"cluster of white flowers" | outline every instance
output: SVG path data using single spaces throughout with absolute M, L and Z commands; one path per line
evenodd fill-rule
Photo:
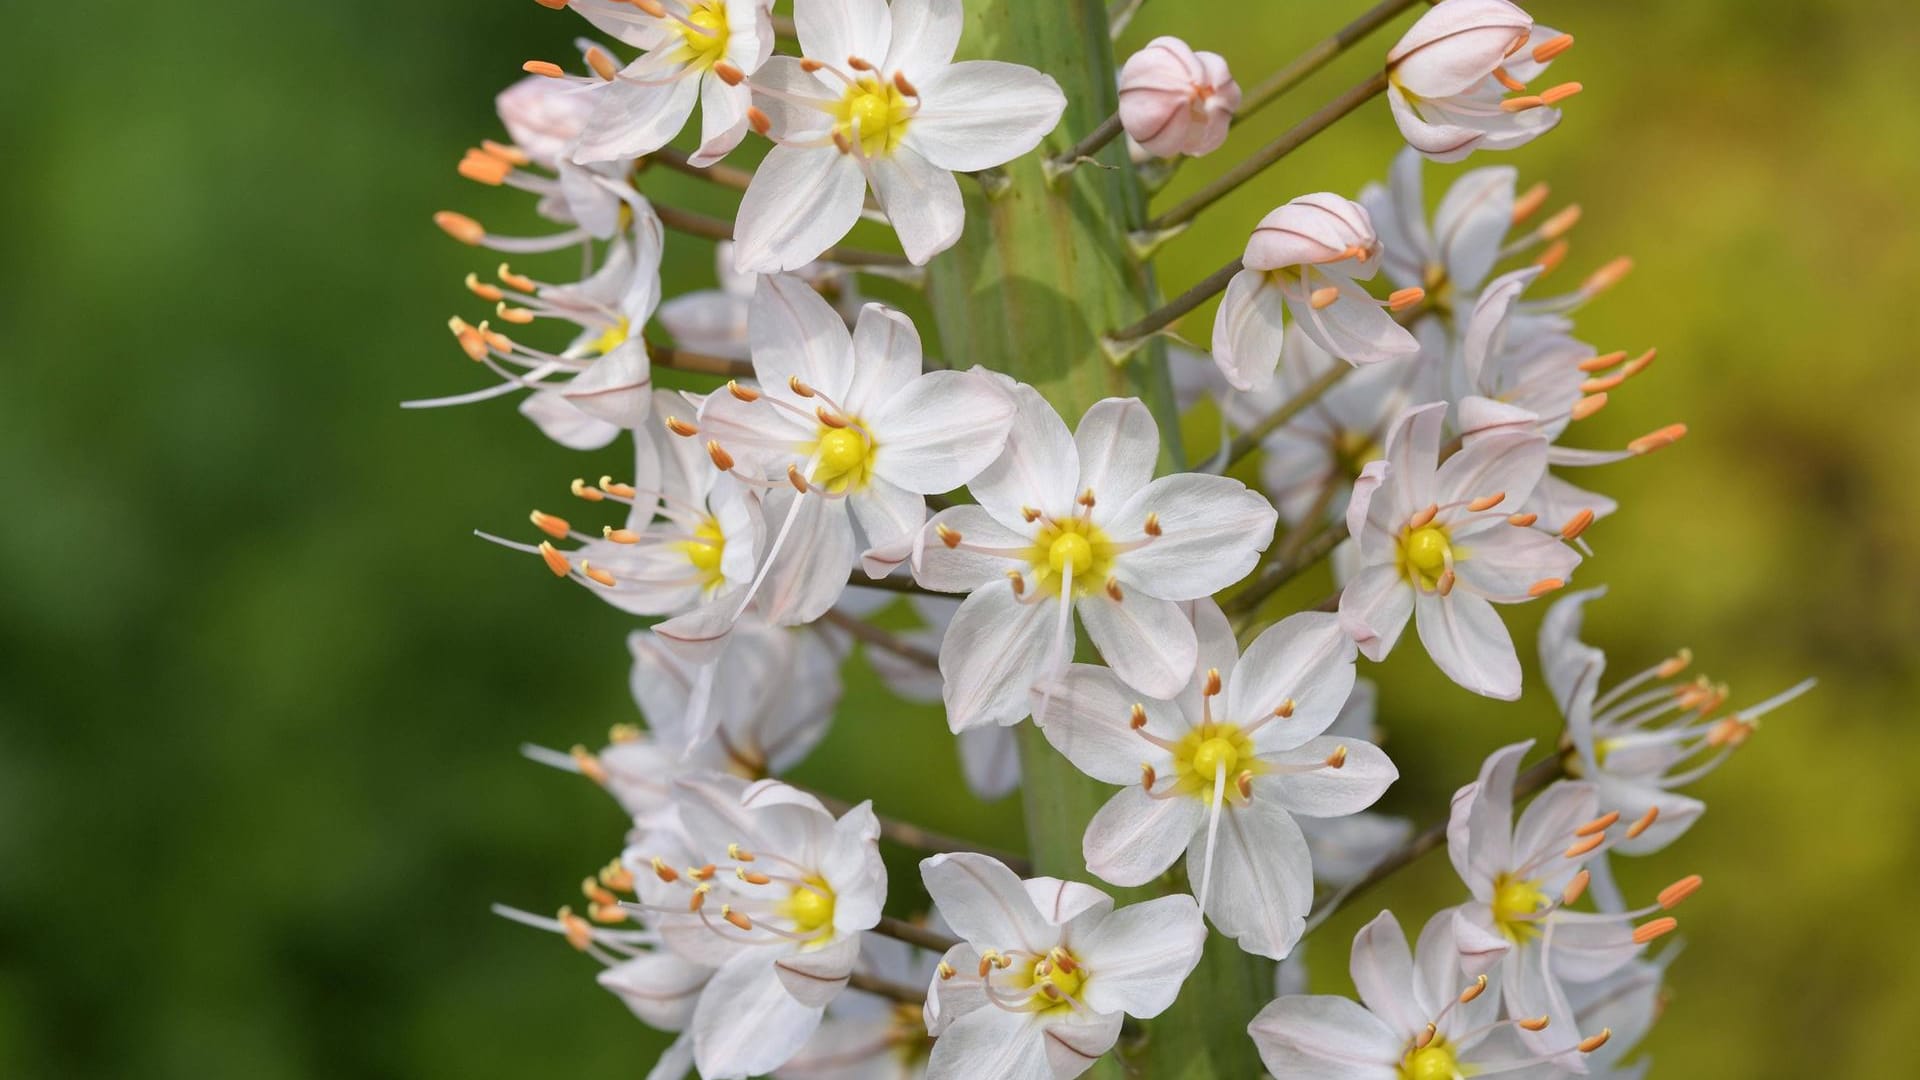
M 1052 136 L 1068 101 L 1049 75 L 1008 62 L 954 59 L 965 23 L 961 0 L 796 0 L 788 21 L 766 0 L 539 0 L 590 22 L 577 74 L 540 60 L 497 100 L 508 138 L 469 151 L 461 175 L 533 194 L 549 235 L 506 237 L 452 211 L 436 219 L 457 240 L 507 254 L 583 250 L 579 280 L 546 283 L 501 264 L 494 281 L 466 280 L 494 316 L 451 330 L 492 384 L 415 407 L 525 394 L 519 410 L 562 446 L 596 450 L 630 434 L 633 475 L 570 485 L 591 512 L 624 511 L 593 529 L 535 510 L 531 542 L 487 536 L 647 623 L 630 635 L 633 695 L 648 726 L 617 725 L 604 748 L 526 753 L 604 786 L 634 822 L 621 855 L 584 882 L 584 913 L 502 914 L 555 932 L 604 965 L 598 980 L 649 1025 L 679 1035 L 649 1076 L 1050 1080 L 1078 1075 L 1177 1000 L 1212 930 L 1259 958 L 1287 959 L 1321 918 L 1442 837 L 1468 898 L 1430 918 L 1414 946 L 1385 911 L 1354 939 L 1352 973 L 1361 1000 L 1284 993 L 1247 1030 L 1273 1075 L 1432 1080 L 1497 1073 L 1638 1075 L 1620 1064 L 1652 1021 L 1665 960 L 1645 953 L 1700 880 L 1686 877 L 1638 907 L 1616 886 L 1607 858 L 1663 849 L 1704 809 L 1677 789 L 1718 765 L 1786 695 L 1725 714 L 1726 688 L 1679 677 L 1685 653 L 1602 690 L 1603 653 L 1577 639 L 1588 590 L 1548 612 L 1540 662 L 1567 724 L 1558 750 L 1522 771 L 1528 743 L 1497 750 L 1424 840 L 1408 821 L 1370 812 L 1400 772 L 1378 744 L 1376 689 L 1355 667 L 1387 656 L 1411 619 L 1432 662 L 1465 690 L 1503 701 L 1521 696 L 1522 664 L 1496 608 L 1561 590 L 1581 565 L 1587 528 L 1617 507 L 1556 471 L 1641 456 L 1684 435 L 1678 424 L 1609 450 L 1562 443 L 1654 354 L 1603 353 L 1577 339 L 1570 316 L 1627 272 L 1618 259 L 1556 296 L 1537 288 L 1565 259 L 1577 208 L 1544 215 L 1545 187 L 1520 192 L 1510 166 L 1463 172 L 1428 216 L 1421 164 L 1520 145 L 1553 128 L 1576 84 L 1527 89 L 1572 42 L 1504 0 L 1441 0 L 1389 51 L 1377 83 L 1406 142 L 1382 186 L 1300 195 L 1261 219 L 1239 260 L 1201 289 L 1222 293 L 1207 359 L 1175 357 L 1185 405 L 1216 409 L 1236 438 L 1202 469 L 1159 474 L 1175 435 L 1140 398 L 1108 398 L 1071 417 L 1011 374 L 929 357 L 913 318 L 859 295 L 863 272 L 910 283 L 969 226 L 958 174 L 993 173 Z M 1030 719 L 1066 762 L 1117 791 L 1084 828 L 1084 872 L 1157 897 L 1126 906 L 1082 881 L 1022 876 L 1015 864 L 776 779 L 813 750 L 839 711 L 842 661 L 857 647 L 902 700 L 943 704 L 974 793 L 998 799 L 1021 784 L 1013 727 Z M 1045 167 L 1048 184 L 1124 133 L 1139 158 L 1199 157 L 1223 145 L 1244 100 L 1223 59 L 1163 36 L 1120 66 L 1114 118 Z M 648 201 L 644 169 L 658 163 L 741 190 L 737 220 L 716 232 L 721 288 L 663 299 L 666 230 L 702 232 L 701 219 Z M 933 910 L 891 916 L 881 842 L 934 848 L 918 869 Z M 1314 612 L 1267 613 L 1271 592 L 1323 557 L 1340 591 Z M 903 256 L 840 248 L 861 218 L 890 223 Z M 723 163 L 752 130 L 773 143 L 751 174 Z M 504 333 L 545 322 L 570 326 L 565 344 L 536 348 Z M 871 618 L 905 594 L 919 630 L 883 630 Z M 1222 474 L 1258 454 L 1258 490 Z M 654 388 L 656 365 L 705 391 Z M 698 149 L 672 150 L 698 105 Z

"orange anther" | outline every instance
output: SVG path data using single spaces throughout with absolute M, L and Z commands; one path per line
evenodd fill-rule
M 539 548 L 539 553 L 552 573 L 559 577 L 567 577 L 571 571 L 571 566 L 566 557 L 562 554 L 549 542 L 542 542 Z

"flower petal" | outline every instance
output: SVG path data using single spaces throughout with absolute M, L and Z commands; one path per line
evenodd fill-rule
M 1355 682 L 1355 646 L 1333 613 L 1303 612 L 1290 616 L 1260 634 L 1247 648 L 1226 691 L 1226 714 L 1244 724 L 1269 716 L 1291 700 L 1290 716 L 1267 723 L 1256 735 L 1261 755 L 1296 748 L 1329 728 L 1350 696 Z
M 1279 515 L 1265 497 L 1233 478 L 1195 473 L 1179 473 L 1154 480 L 1105 520 L 1116 541 L 1145 539 L 1144 525 L 1149 514 L 1156 515 L 1161 534 L 1115 559 L 1115 573 L 1125 585 L 1159 598 L 1184 601 L 1207 596 L 1244 578 L 1257 565 L 1260 554 L 1270 545 Z
M 1391 911 L 1383 911 L 1359 931 L 1353 942 L 1350 959 L 1350 974 L 1359 997 L 1369 1011 L 1396 1031 L 1409 1035 L 1419 1032 L 1431 1018 L 1416 999 L 1413 954 L 1403 930 Z
M 1284 959 L 1301 936 L 1313 894 L 1310 854 L 1297 822 L 1274 798 L 1262 798 L 1257 779 L 1254 798 L 1245 806 L 1230 806 L 1223 810 L 1219 824 L 1207 915 L 1221 932 L 1234 939 L 1243 950 L 1274 959 Z M 1205 846 L 1206 820 L 1202 813 L 1188 850 L 1188 878 L 1197 880 Z
M 914 265 L 922 266 L 957 242 L 965 226 L 966 214 L 958 183 L 950 170 L 936 166 L 909 145 L 896 148 L 891 154 L 870 159 L 869 165 L 876 195 L 900 239 L 905 253 Z
M 1027 66 L 978 59 L 954 64 L 927 76 L 913 76 L 922 99 L 921 111 L 910 123 L 903 142 L 942 169 L 968 173 L 1001 165 L 1032 150 L 1057 126 L 1067 101 L 1054 79 Z
M 1332 818 L 1355 814 L 1372 806 L 1398 777 L 1397 769 L 1382 749 L 1369 742 L 1344 737 L 1324 736 L 1311 740 L 1294 750 L 1262 758 L 1283 765 L 1309 766 L 1324 761 L 1342 747 L 1348 753 L 1341 768 L 1322 768 L 1296 775 L 1268 778 L 1267 784 L 1255 781 L 1256 797 L 1273 797 L 1291 813 L 1316 818 Z
M 990 554 L 971 549 L 975 547 L 1022 553 L 1031 543 L 1030 538 L 1007 528 L 985 509 L 976 505 L 963 504 L 940 511 L 923 531 L 914 569 L 915 581 L 925 588 L 943 592 L 971 592 L 996 581 L 1005 581 L 1007 570 L 1025 567 L 1014 555 Z M 962 545 L 950 549 L 938 537 L 935 527 L 941 524 L 962 536 Z
M 1044 1080 L 1051 1075 L 1044 1036 L 1036 1013 L 1010 1012 L 997 1007 L 982 1007 L 966 1013 L 951 1023 L 935 1041 L 925 1072 L 926 1080 L 973 1080 L 984 1076 Z
M 963 30 L 964 16 L 961 0 L 893 0 L 891 7 L 892 31 L 891 47 L 881 69 L 906 73 L 911 80 L 950 64 Z
M 696 1008 L 692 1026 L 696 1060 L 700 1074 L 713 1080 L 739 1080 L 772 1072 L 796 1054 L 818 1026 L 824 1010 L 795 1001 L 777 976 L 767 949 L 739 953 L 716 972 Z
M 1158 427 L 1147 407 L 1138 398 L 1109 398 L 1095 403 L 1086 413 L 1075 431 L 1075 443 L 1080 465 L 1079 488 L 1094 491 L 1100 503 L 1121 507 L 1152 480 L 1161 447 Z
M 877 475 L 908 490 L 928 494 L 946 492 L 966 484 L 993 463 L 1006 446 L 1015 411 L 1013 399 L 995 379 L 978 369 L 971 371 L 938 371 L 919 376 L 866 419 L 875 433 L 874 469 Z
M 1350 999 L 1328 995 L 1280 997 L 1263 1008 L 1248 1028 L 1269 1074 L 1294 1080 L 1399 1080 L 1398 1066 L 1405 1036 L 1394 1031 L 1381 1019 Z
M 1285 343 L 1285 303 L 1281 292 L 1265 271 L 1246 269 L 1234 275 L 1217 310 L 1212 335 L 1212 355 L 1215 365 L 1236 390 L 1259 393 L 1271 386 Z
M 892 36 L 892 20 L 887 0 L 797 0 L 794 6 L 795 28 L 802 54 L 837 67 L 856 57 L 877 66 L 887 57 Z
M 760 164 L 739 207 L 735 230 L 735 263 L 742 272 L 773 273 L 802 269 L 845 236 L 860 217 L 867 182 L 856 161 L 830 147 L 808 148 L 791 145 L 775 146 Z
M 944 698 L 949 726 L 955 732 L 978 726 L 1015 723 L 1029 714 L 1029 689 L 1041 672 L 1049 646 L 1052 621 L 1057 612 L 1057 600 L 1023 603 L 1013 595 L 1010 584 L 1003 580 L 987 584 L 972 593 L 957 612 L 941 643 L 940 668 L 945 681 Z
M 1192 625 L 1176 603 L 1137 593 L 1117 602 L 1103 592 L 1090 594 L 1075 601 L 1075 608 L 1094 646 L 1119 678 L 1145 695 L 1163 699 L 1173 698 L 1192 677 L 1198 642 Z
M 1017 530 L 1025 526 L 1024 506 L 1058 518 L 1073 513 L 1080 468 L 1075 442 L 1064 421 L 1039 392 L 1026 384 L 1011 383 L 1016 412 L 1003 453 L 968 486 L 978 502 L 1006 527 Z
M 1415 603 L 1416 626 L 1423 646 L 1442 672 L 1462 687 L 1497 700 L 1516 700 L 1521 693 L 1522 675 L 1516 652 L 1506 628 L 1491 603 L 1476 594 L 1460 589 L 1443 598 L 1436 593 L 1418 594 Z
M 1143 761 L 1165 769 L 1171 765 L 1168 752 L 1145 740 L 1131 725 L 1131 708 L 1137 701 L 1149 717 L 1143 732 L 1161 739 L 1178 740 L 1186 728 L 1174 710 L 1161 701 L 1144 701 L 1108 668 L 1074 663 L 1049 689 L 1047 704 L 1034 717 L 1050 743 L 1084 773 L 1106 783 L 1123 786 L 1139 783 Z
M 922 879 L 942 918 L 958 937 L 979 947 L 1005 949 L 1017 947 L 1031 953 L 1045 953 L 1057 944 L 1057 932 L 1033 903 L 1020 878 L 999 861 L 975 852 L 948 852 L 925 859 L 920 865 Z
M 1207 934 L 1199 909 L 1189 895 L 1171 895 L 1117 909 L 1072 943 L 1077 957 L 1099 975 L 1086 984 L 1083 1002 L 1097 1012 L 1122 1012 L 1135 1018 L 1154 1018 L 1173 1004 L 1185 979 L 1199 962 Z
M 1083 837 L 1083 853 L 1090 873 L 1113 884 L 1125 887 L 1140 886 L 1165 873 L 1188 847 L 1196 827 L 1204 824 L 1206 807 L 1196 798 L 1186 796 L 1158 799 L 1151 797 L 1136 783 L 1115 794 L 1092 818 Z
M 1347 584 L 1341 595 L 1338 614 L 1343 628 L 1354 640 L 1360 652 L 1375 662 L 1381 661 L 1391 652 L 1414 609 L 1415 591 L 1392 565 L 1376 565 L 1367 568 Z

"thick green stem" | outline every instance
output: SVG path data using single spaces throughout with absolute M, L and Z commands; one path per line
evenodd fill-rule
M 1177 430 L 1162 345 L 1156 338 L 1117 364 L 1101 346 L 1101 334 L 1142 319 L 1159 301 L 1151 275 L 1130 253 L 1126 236 L 1146 222 L 1144 194 L 1121 144 L 1108 145 L 1097 156 L 1104 167 L 1084 166 L 1048 184 L 1042 162 L 1065 151 L 1117 109 L 1115 73 L 1105 0 L 971 0 L 962 51 L 965 58 L 989 58 L 1031 65 L 1055 77 L 1070 101 L 1056 134 L 1036 152 L 1006 167 L 1006 183 L 968 185 L 969 219 L 964 239 L 930 266 L 929 289 L 946 357 L 956 366 L 980 363 L 1036 386 L 1072 424 L 1090 404 L 1109 395 L 1138 395 L 1154 410 L 1171 445 Z M 1245 1025 L 1272 993 L 1271 964 L 1245 955 L 1217 935 L 1174 1009 L 1124 1039 L 1125 1064 L 1111 1055 L 1087 1075 L 1108 1080 L 1240 1080 L 1261 1074 Z M 1113 790 L 1082 775 L 1029 722 L 1021 730 L 1022 786 L 1032 856 L 1038 872 L 1086 881 L 1081 837 L 1093 813 L 1111 796 Z M 1161 888 L 1115 891 L 1122 903 L 1166 892 Z M 1179 465 L 1176 446 L 1167 461 Z

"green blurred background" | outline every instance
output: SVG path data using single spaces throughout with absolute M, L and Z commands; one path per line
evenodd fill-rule
M 476 385 L 442 326 L 448 313 L 481 314 L 458 278 L 490 261 L 439 236 L 428 215 L 451 205 L 504 224 L 525 219 L 516 199 L 456 179 L 461 149 L 496 130 L 489 99 L 528 56 L 563 56 L 578 21 L 516 0 L 160 5 L 13 4 L 0 21 L 13 60 L 0 71 L 0 372 L 0 931 L 0 1074 L 9 1077 L 629 1077 L 643 1074 L 653 1043 L 562 944 L 489 917 L 493 899 L 549 911 L 617 847 L 622 822 L 597 790 L 517 758 L 521 739 L 566 746 L 630 719 L 622 618 L 521 560 L 469 539 L 470 527 L 522 532 L 530 506 L 568 511 L 567 479 L 623 471 L 620 451 L 580 456 L 549 445 L 504 405 L 405 415 L 396 401 Z M 1739 0 L 1539 2 L 1534 13 L 1579 35 L 1561 70 L 1586 84 L 1559 132 L 1503 160 L 1585 207 L 1565 279 L 1627 251 L 1639 270 L 1580 321 L 1601 348 L 1660 346 L 1663 359 L 1586 426 L 1599 446 L 1684 418 L 1694 433 L 1673 451 L 1593 474 L 1626 508 L 1589 534 L 1599 553 L 1581 577 L 1613 588 L 1591 615 L 1592 634 L 1629 671 L 1684 643 L 1749 701 L 1813 672 L 1823 683 L 1698 789 L 1713 808 L 1684 845 L 1630 870 L 1650 888 L 1691 870 L 1706 874 L 1654 1050 L 1663 1076 L 1904 1075 L 1920 995 L 1908 900 L 1920 882 L 1920 736 L 1912 722 L 1920 563 L 1920 448 L 1907 343 L 1916 278 L 1920 135 L 1910 83 L 1920 17 L 1910 6 Z M 802 778 L 932 825 L 1017 843 L 1015 808 L 975 809 L 961 792 L 941 723 L 865 687 Z M 1521 706 L 1491 706 L 1449 687 L 1411 647 L 1387 664 L 1385 721 L 1404 776 L 1387 805 L 1425 821 L 1498 742 L 1554 731 L 1537 678 Z M 1396 139 L 1382 104 L 1319 140 L 1216 209 L 1164 253 L 1162 278 L 1176 288 L 1219 265 L 1269 207 L 1310 189 L 1352 190 L 1383 171 Z M 1247 85 L 1361 9 L 1359 2 L 1155 0 L 1128 39 L 1170 29 L 1226 54 Z M 1404 21 L 1249 124 L 1217 161 L 1246 151 L 1365 73 Z M 1434 858 L 1381 895 L 1411 924 L 1450 899 L 1451 872 Z M 1371 902 L 1318 935 L 1310 952 L 1322 989 L 1343 990 L 1346 940 Z M 667 270 L 685 288 L 712 280 L 708 245 L 679 242 Z M 709 193 L 667 183 L 656 194 L 719 209 Z M 1529 644 L 1537 609 L 1513 623 Z

